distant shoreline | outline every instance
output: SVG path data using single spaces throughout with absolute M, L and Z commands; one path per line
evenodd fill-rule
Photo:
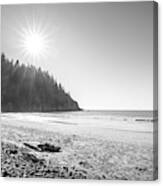
M 51 112 L 65 112 L 78 111 L 93 112 L 158 112 L 158 110 L 124 110 L 126 109 L 122 110 L 115 109 L 111 110 L 113 109 L 87 109 L 80 108 L 76 109 L 72 109 L 68 110 L 68 109 L 49 111 L 1 111 L 1 113 L 14 112 L 14 113 L 19 112 L 24 112 L 22 113 L 28 112 L 26 113 L 35 112 L 33 113 L 38 112 L 44 112 L 42 113 L 46 112 L 44 113 Z
M 86 111 L 80 108 L 79 109 L 75 110 L 77 109 L 67 110 L 62 110 L 48 111 L 1 111 L 1 113 L 52 113 L 55 112 L 53 113 L 58 112 L 73 112 Z

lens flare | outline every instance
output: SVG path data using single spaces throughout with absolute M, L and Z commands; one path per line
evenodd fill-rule
M 52 38 L 53 38 L 52 34 L 55 35 L 51 31 L 47 26 L 47 24 L 41 24 L 38 20 L 32 19 L 32 21 L 28 20 L 26 20 L 25 24 L 18 29 L 17 28 L 17 33 L 18 31 L 20 37 L 19 44 L 20 51 L 26 59 L 26 61 L 31 62 L 35 64 L 35 62 L 46 58 L 47 55 L 51 45 Z

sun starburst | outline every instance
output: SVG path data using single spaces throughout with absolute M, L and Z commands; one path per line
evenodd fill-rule
M 36 21 L 33 17 L 32 21 L 26 19 L 25 25 L 21 26 L 19 30 L 17 30 L 19 34 L 20 38 L 18 46 L 19 46 L 20 50 L 20 51 L 24 57 L 25 58 L 26 58 L 28 62 L 32 60 L 32 63 L 36 63 L 35 62 L 40 60 L 41 59 L 46 58 L 47 55 L 49 50 L 52 38 L 52 35 L 50 31 L 48 31 L 47 24 L 41 24 L 38 20 Z

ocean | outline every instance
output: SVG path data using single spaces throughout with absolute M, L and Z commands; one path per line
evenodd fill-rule
M 151 111 L 102 111 L 84 110 L 86 111 L 68 112 L 61 112 L 39 113 L 1 113 L 1 120 L 2 124 L 7 125 L 11 125 L 14 127 L 33 128 L 34 130 L 37 129 L 45 131 L 59 132 L 65 135 L 77 135 L 94 138 L 104 139 L 114 141 L 144 144 L 148 144 L 152 145 L 153 141 L 154 135 L 156 136 L 158 131 L 157 122 L 157 112 L 154 113 Z
M 110 129 L 123 130 L 137 131 L 146 132 L 152 132 L 153 130 L 153 123 L 158 120 L 157 119 L 157 113 L 152 111 L 110 111 L 104 110 L 100 111 L 96 110 L 85 110 L 87 111 L 67 112 L 61 112 L 39 113 L 3 113 L 2 115 L 2 119 L 7 117 L 8 118 L 13 118 L 17 120 L 22 120 L 27 122 L 29 121 L 44 123 L 44 124 L 48 123 L 56 125 L 71 126 L 85 127 L 102 128 Z

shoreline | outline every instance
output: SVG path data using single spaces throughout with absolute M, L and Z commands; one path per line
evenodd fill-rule
M 37 128 L 34 123 L 27 127 L 23 125 L 21 120 L 19 125 L 10 118 L 7 122 L 3 121 L 1 126 L 2 138 L 2 163 L 1 161 L 2 176 L 9 177 L 41 177 L 54 178 L 77 179 L 99 179 L 141 180 L 153 180 L 153 147 L 149 144 L 128 143 L 112 140 L 108 138 L 104 139 L 98 137 L 98 135 L 87 136 L 80 135 L 74 131 L 72 133 L 64 132 L 55 128 L 56 131 L 43 130 L 43 128 Z M 33 144 L 37 143 L 42 144 L 52 144 L 61 148 L 61 152 L 54 153 L 44 152 L 38 152 L 25 146 L 24 143 Z
M 38 129 L 44 131 L 49 131 L 58 132 L 65 135 L 73 135 L 73 134 L 84 137 L 91 136 L 89 137 L 100 139 L 104 139 L 108 141 L 113 141 L 129 143 L 136 144 L 143 144 L 148 145 L 152 147 L 153 145 L 153 136 L 156 131 L 153 130 L 153 123 L 149 123 L 144 125 L 143 123 L 137 123 L 138 127 L 139 128 L 135 128 L 135 122 L 129 121 L 127 122 L 121 119 L 115 120 L 110 119 L 109 124 L 104 121 L 100 119 L 99 121 L 95 119 L 90 121 L 83 117 L 81 121 L 75 113 L 75 117 L 71 118 L 70 119 L 68 114 L 67 116 L 63 111 L 63 115 L 57 114 L 55 115 L 50 113 L 50 114 L 39 113 L 30 115 L 30 113 L 24 114 L 20 113 L 14 114 L 2 114 L 1 120 L 4 125 L 7 124 L 13 126 L 17 126 L 29 128 L 32 128 L 33 130 Z

